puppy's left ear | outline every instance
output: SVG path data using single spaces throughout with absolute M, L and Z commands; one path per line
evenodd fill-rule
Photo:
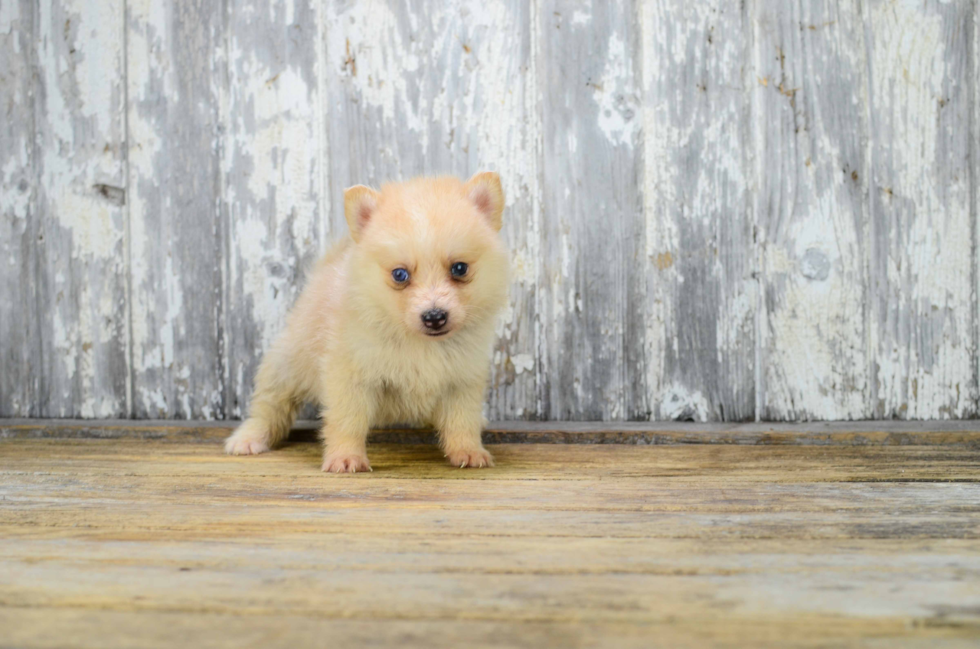
M 371 219 L 378 205 L 378 192 L 364 185 L 356 185 L 345 190 L 344 197 L 345 216 L 348 223 L 352 239 L 356 242 L 360 240 L 363 229 Z
M 502 226 L 502 214 L 505 203 L 505 199 L 499 175 L 495 172 L 482 172 L 474 175 L 464 186 L 464 190 L 469 200 L 473 203 L 495 231 L 499 231 Z

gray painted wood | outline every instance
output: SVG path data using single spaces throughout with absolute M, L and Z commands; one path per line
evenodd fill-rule
M 139 418 L 208 418 L 224 416 L 222 353 L 222 247 L 220 142 L 223 41 L 223 18 L 220 3 L 202 0 L 192 2 L 129 4 L 127 32 L 128 51 L 129 205 L 131 281 L 132 415 Z
M 764 420 L 861 419 L 871 416 L 867 312 L 867 190 L 869 173 L 866 52 L 860 3 L 847 0 L 805 0 L 796 3 L 756 3 L 752 20 L 755 30 L 755 77 L 747 79 L 753 97 L 758 191 L 755 207 L 762 298 L 759 305 L 761 371 L 758 400 Z
M 37 325 L 36 281 L 37 221 L 33 128 L 33 2 L 24 0 L 0 3 L 0 102 L 4 118 L 0 126 L 0 277 L 0 354 L 0 413 L 22 413 L 26 416 L 39 416 L 38 386 L 40 377 L 37 365 L 40 359 L 40 341 Z
M 978 387 L 976 410 L 980 413 L 980 168 L 980 111 L 980 70 L 980 6 L 974 6 L 972 32 L 972 54 L 971 67 L 967 77 L 972 89 L 972 98 L 971 171 L 971 181 L 970 220 L 972 225 L 973 259 L 973 271 L 971 280 L 973 288 L 974 319 L 972 353 L 974 365 L 974 380 Z
M 873 245 L 871 287 L 872 343 L 876 352 L 876 390 L 873 414 L 879 417 L 954 418 L 977 416 L 976 331 L 976 216 L 970 155 L 971 80 L 970 39 L 976 3 L 928 1 L 920 3 L 872 2 L 867 8 L 871 85 L 872 152 L 871 225 Z
M 637 234 L 642 218 L 639 178 L 641 170 L 638 146 L 641 117 L 636 9 L 630 0 L 611 2 L 542 2 L 539 9 L 542 130 L 542 218 L 541 229 L 544 272 L 538 287 L 547 344 L 541 351 L 544 409 L 554 419 L 621 419 L 635 416 L 629 396 L 635 391 L 646 392 L 642 367 L 625 361 L 626 339 L 642 344 L 637 334 L 645 328 L 630 299 L 631 276 L 642 271 L 643 241 Z
M 709 421 L 968 417 L 977 415 L 980 333 L 977 162 L 980 158 L 980 30 L 975 0 L 908 2 L 656 0 L 579 1 L 457 0 L 446 2 L 250 0 L 138 3 L 119 0 L 0 2 L 0 319 L 0 416 L 58 417 L 235 418 L 244 415 L 254 370 L 299 290 L 306 267 L 331 242 L 346 235 L 341 194 L 348 185 L 440 173 L 501 172 L 508 198 L 503 234 L 515 258 L 511 304 L 500 325 L 486 412 L 492 419 L 689 419 Z
M 122 0 L 87 3 L 45 1 L 37 3 L 32 40 L 36 49 L 34 120 L 35 169 L 37 204 L 37 275 L 34 279 L 38 311 L 36 325 L 40 338 L 37 408 L 40 415 L 54 417 L 102 417 L 127 415 L 126 287 L 125 134 L 124 6 Z
M 319 69 L 318 15 L 309 3 L 299 0 L 233 0 L 228 7 L 227 41 L 228 45 L 227 129 L 223 149 L 226 242 L 227 290 L 223 340 L 227 357 L 227 416 L 242 417 L 262 353 L 282 328 L 288 309 L 301 290 L 305 271 L 324 247 L 324 178 L 321 166 L 325 135 L 318 77 Z
M 644 117 L 644 193 L 646 232 L 645 264 L 649 274 L 647 344 L 649 386 L 654 414 L 660 419 L 753 420 L 756 406 L 755 382 L 756 288 L 752 216 L 749 207 L 749 184 L 751 180 L 749 100 L 746 84 L 752 82 L 746 64 L 750 60 L 751 30 L 747 15 L 735 3 L 662 0 L 643 4 Z

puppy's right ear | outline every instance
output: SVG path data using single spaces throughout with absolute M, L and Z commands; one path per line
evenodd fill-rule
M 351 236 L 355 242 L 359 241 L 364 228 L 373 216 L 378 204 L 378 192 L 364 185 L 356 185 L 345 190 L 344 197 L 345 216 L 350 230 Z
M 476 173 L 464 186 L 464 191 L 494 230 L 500 232 L 502 224 L 501 218 L 505 203 L 504 194 L 499 175 L 495 172 Z

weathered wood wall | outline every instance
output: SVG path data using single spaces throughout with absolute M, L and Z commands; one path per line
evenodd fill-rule
M 236 418 L 243 415 L 259 356 L 280 328 L 308 265 L 330 240 L 346 235 L 340 200 L 344 186 L 423 174 L 500 170 L 508 196 L 505 232 L 516 264 L 510 308 L 500 327 L 488 413 L 492 418 L 763 420 L 975 417 L 978 413 L 978 165 L 980 161 L 980 16 L 976 0 L 691 0 L 386 2 L 379 0 L 0 0 L 0 416 L 61 417 Z

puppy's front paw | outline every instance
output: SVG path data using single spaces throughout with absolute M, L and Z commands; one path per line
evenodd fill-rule
M 476 448 L 452 450 L 447 453 L 447 459 L 452 466 L 460 468 L 475 468 L 494 467 L 494 461 L 492 456 L 484 447 L 476 447 Z
M 355 473 L 360 472 L 373 471 L 366 456 L 362 454 L 343 452 L 329 453 L 324 457 L 324 461 L 322 467 L 322 471 L 330 473 Z
M 266 431 L 256 422 L 249 420 L 242 424 L 225 442 L 225 453 L 233 455 L 246 455 L 263 453 L 271 450 L 268 441 L 269 437 Z

